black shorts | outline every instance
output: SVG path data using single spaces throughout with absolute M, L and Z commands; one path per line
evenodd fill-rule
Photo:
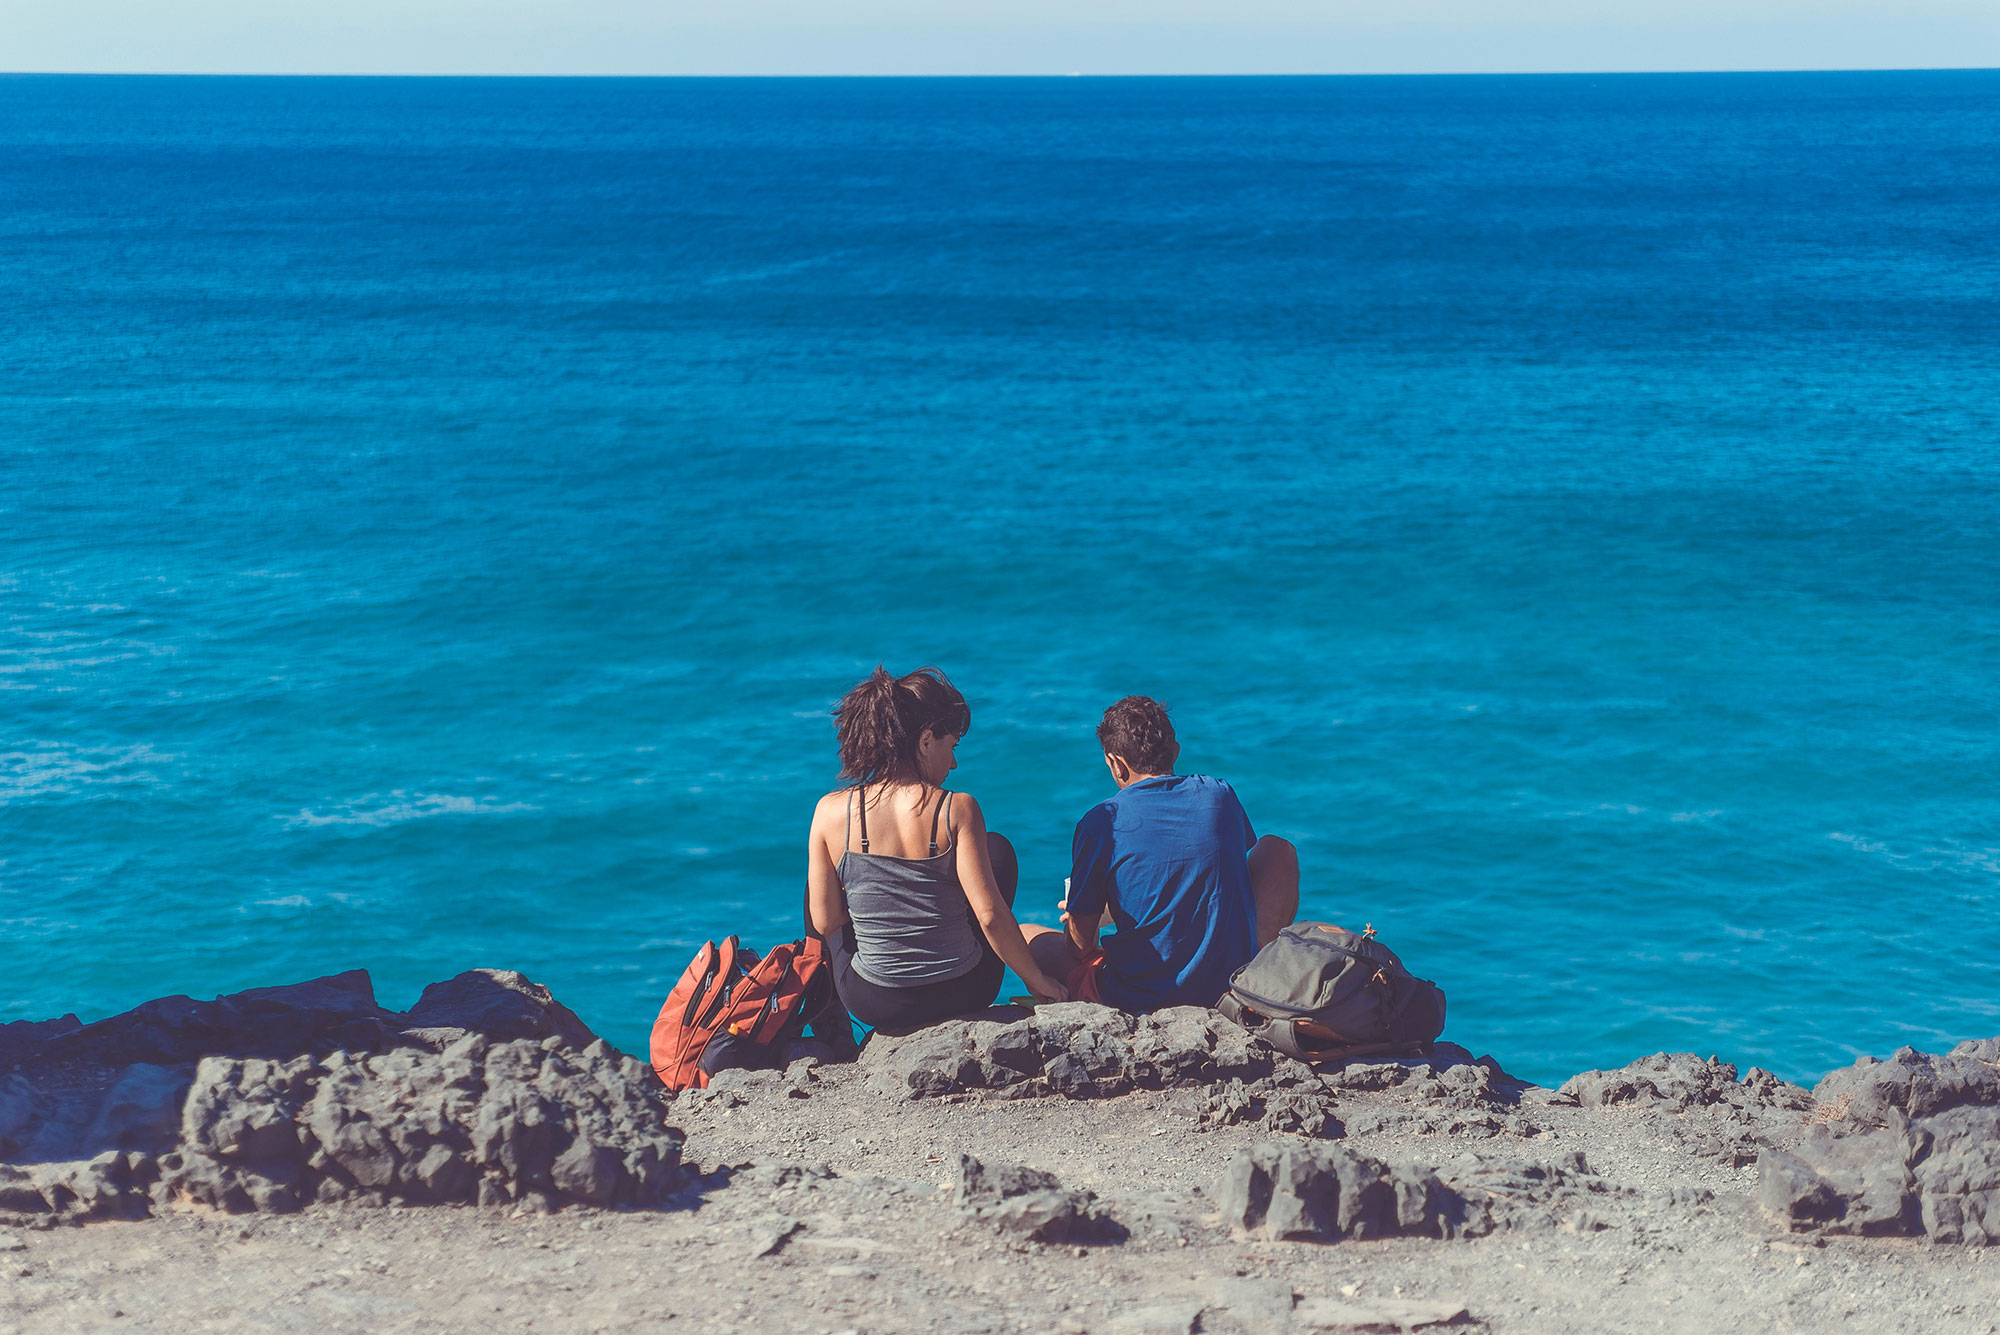
M 849 1015 L 862 1024 L 892 1034 L 907 1033 L 938 1021 L 986 1009 L 996 1001 L 1006 967 L 981 935 L 981 959 L 970 971 L 958 977 L 937 982 L 892 987 L 874 983 L 860 976 L 853 967 L 857 946 L 851 922 L 825 942 L 836 990 Z

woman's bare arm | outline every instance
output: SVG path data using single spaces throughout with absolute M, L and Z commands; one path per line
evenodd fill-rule
M 1066 1001 L 1069 995 L 1061 983 L 1045 974 L 1037 963 L 1008 904 L 1000 892 L 992 870 L 983 815 L 975 799 L 961 792 L 953 803 L 951 823 L 959 880 L 973 913 L 991 947 L 1037 997 Z
M 809 833 L 807 902 L 813 929 L 823 937 L 831 936 L 845 928 L 849 920 L 844 893 L 837 874 L 835 856 L 829 839 L 844 814 L 842 806 L 848 794 L 841 792 L 823 798 L 816 809 Z

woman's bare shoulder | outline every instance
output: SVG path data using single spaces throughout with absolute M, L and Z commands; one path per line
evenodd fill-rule
M 827 821 L 838 821 L 844 818 L 845 813 L 851 802 L 851 789 L 841 788 L 828 793 L 821 797 L 816 804 L 813 820 L 816 827 Z
M 962 822 L 977 820 L 983 822 L 983 811 L 977 800 L 972 794 L 954 789 L 951 796 L 951 821 L 954 828 L 959 827 Z

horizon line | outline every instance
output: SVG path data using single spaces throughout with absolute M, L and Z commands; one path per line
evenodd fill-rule
M 1694 75 L 1780 75 L 1898 73 L 2000 73 L 2000 65 L 1857 65 L 1853 66 L 1745 66 L 1579 69 L 1447 69 L 1427 70 L 1140 72 L 1091 71 L 979 73 L 919 72 L 885 73 L 664 72 L 400 71 L 327 71 L 196 69 L 174 70 L 91 69 L 87 70 L 0 70 L 0 79 L 67 78 L 158 78 L 447 79 L 737 80 L 860 81 L 930 80 L 1199 79 L 1327 78 L 1355 79 L 1557 77 L 1583 78 Z

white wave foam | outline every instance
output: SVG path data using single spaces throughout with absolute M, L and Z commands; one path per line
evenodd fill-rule
M 0 806 L 24 798 L 79 791 L 89 786 L 147 784 L 158 782 L 154 774 L 134 766 L 174 759 L 156 752 L 148 745 L 99 748 L 76 747 L 46 742 L 27 742 L 22 750 L 0 752 Z
M 446 815 L 493 815 L 538 810 L 536 806 L 526 803 L 498 803 L 475 797 L 446 794 L 412 794 L 397 790 L 385 794 L 370 794 L 324 813 L 304 808 L 294 817 L 280 817 L 288 828 L 331 826 L 384 827 L 408 821 Z M 377 801 L 386 801 L 385 805 L 369 806 Z
M 40 658 L 29 661 L 0 664 L 0 672 L 11 673 L 42 672 L 53 672 L 88 669 L 129 660 L 139 656 L 134 653 L 121 653 L 69 659 L 49 658 Z
M 1927 846 L 1912 852 L 1898 852 L 1887 844 L 1844 832 L 1833 832 L 1828 838 L 1848 845 L 1860 853 L 1878 856 L 1899 869 L 1922 872 L 1944 871 L 1985 876 L 2000 873 L 2000 848 L 1963 845 L 1954 841 L 1945 847 Z

